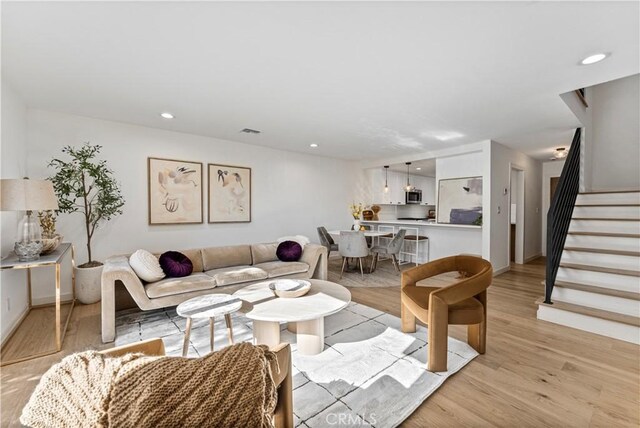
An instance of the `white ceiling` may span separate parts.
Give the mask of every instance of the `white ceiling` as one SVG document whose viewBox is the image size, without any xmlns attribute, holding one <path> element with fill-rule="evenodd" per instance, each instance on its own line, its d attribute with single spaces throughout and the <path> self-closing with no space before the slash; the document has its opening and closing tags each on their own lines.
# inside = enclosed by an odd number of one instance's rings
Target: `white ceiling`
<svg viewBox="0 0 640 428">
<path fill-rule="evenodd" d="M 256 2 L 2 2 L 2 71 L 29 106 L 347 159 L 364 159 L 422 152 L 491 138 L 546 160 L 552 148 L 569 138 L 578 123 L 558 95 L 576 88 L 588 86 L 639 72 L 639 2 L 590 2 Z M 577 66 L 578 61 L 593 52 L 612 52 L 611 58 L 592 66 Z M 158 114 L 168 110 L 177 116 L 173 121 L 162 120 Z M 246 127 L 263 131 L 259 136 L 238 133 Z M 309 149 L 309 143 L 319 144 L 318 149 Z"/>
</svg>

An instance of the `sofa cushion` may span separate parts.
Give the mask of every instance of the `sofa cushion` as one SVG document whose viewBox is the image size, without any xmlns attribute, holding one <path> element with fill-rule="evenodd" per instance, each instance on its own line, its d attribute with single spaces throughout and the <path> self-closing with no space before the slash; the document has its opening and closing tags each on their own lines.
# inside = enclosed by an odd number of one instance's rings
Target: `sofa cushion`
<svg viewBox="0 0 640 428">
<path fill-rule="evenodd" d="M 212 277 L 203 273 L 196 273 L 189 276 L 181 278 L 166 278 L 156 282 L 150 283 L 145 286 L 145 292 L 149 298 L 157 298 L 172 295 L 180 294 L 189 292 L 214 288 L 217 285 Z"/>
<path fill-rule="evenodd" d="M 297 262 L 300 258 L 302 254 L 302 246 L 294 241 L 284 241 L 278 245 L 276 253 L 279 260 L 286 262 Z"/>
<path fill-rule="evenodd" d="M 159 260 L 161 266 L 167 277 L 177 278 L 191 275 L 193 271 L 193 263 L 187 256 L 182 253 L 175 251 L 167 251 L 160 256 Z"/>
<path fill-rule="evenodd" d="M 129 264 L 139 278 L 147 282 L 151 282 L 158 281 L 164 278 L 165 274 L 159 262 L 158 258 L 147 250 L 139 249 L 132 254 L 129 258 Z"/>
<path fill-rule="evenodd" d="M 268 278 L 271 278 L 300 273 L 308 272 L 309 268 L 308 264 L 301 262 L 291 262 L 273 261 L 271 262 L 267 262 L 254 265 L 254 267 L 259 268 L 263 270 L 268 274 Z"/>
<path fill-rule="evenodd" d="M 251 245 L 252 259 L 252 264 L 256 264 L 278 260 L 276 252 L 278 243 L 269 243 L 255 244 Z"/>
<path fill-rule="evenodd" d="M 235 284 L 244 282 L 261 280 L 268 278 L 268 274 L 263 270 L 254 266 L 250 266 L 237 266 L 220 268 L 206 271 L 206 274 L 213 278 L 215 281 L 217 286 L 222 286 Z"/>
<path fill-rule="evenodd" d="M 239 245 L 237 246 L 212 247 L 201 250 L 202 254 L 203 264 L 205 272 L 210 270 L 228 267 L 252 265 L 251 245 Z"/>
<path fill-rule="evenodd" d="M 193 265 L 193 273 L 204 272 L 202 260 L 202 255 L 200 249 L 193 249 L 191 250 L 180 250 L 180 252 L 188 257 L 191 261 Z"/>
</svg>

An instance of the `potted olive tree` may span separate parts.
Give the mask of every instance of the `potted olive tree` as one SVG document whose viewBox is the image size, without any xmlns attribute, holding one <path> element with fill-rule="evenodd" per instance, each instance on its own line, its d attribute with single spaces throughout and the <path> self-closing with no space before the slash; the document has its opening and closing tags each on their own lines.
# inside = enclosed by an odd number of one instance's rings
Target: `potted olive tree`
<svg viewBox="0 0 640 428">
<path fill-rule="evenodd" d="M 96 157 L 100 152 L 102 146 L 86 143 L 79 148 L 67 146 L 61 150 L 71 159 L 65 160 L 55 158 L 50 161 L 49 167 L 56 169 L 56 174 L 50 179 L 53 183 L 58 199 L 59 211 L 65 213 L 81 213 L 84 217 L 88 261 L 75 268 L 76 296 L 81 303 L 88 304 L 98 302 L 101 297 L 101 276 L 103 263 L 93 259 L 92 250 L 92 241 L 95 231 L 100 224 L 122 213 L 122 208 L 125 202 L 113 173 L 107 166 L 105 160 L 97 160 Z"/>
</svg>

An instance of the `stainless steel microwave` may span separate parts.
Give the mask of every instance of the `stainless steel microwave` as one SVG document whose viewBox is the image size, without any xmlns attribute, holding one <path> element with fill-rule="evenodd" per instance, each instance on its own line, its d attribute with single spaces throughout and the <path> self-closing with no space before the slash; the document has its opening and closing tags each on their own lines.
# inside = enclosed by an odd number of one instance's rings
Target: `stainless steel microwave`
<svg viewBox="0 0 640 428">
<path fill-rule="evenodd" d="M 422 191 L 418 189 L 413 189 L 405 192 L 405 203 L 408 204 L 421 204 L 422 202 Z"/>
</svg>

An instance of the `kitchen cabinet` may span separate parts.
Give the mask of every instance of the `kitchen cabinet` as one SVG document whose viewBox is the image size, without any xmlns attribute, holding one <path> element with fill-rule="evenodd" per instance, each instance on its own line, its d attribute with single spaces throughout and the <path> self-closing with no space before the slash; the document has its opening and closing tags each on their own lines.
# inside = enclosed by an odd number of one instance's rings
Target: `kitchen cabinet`
<svg viewBox="0 0 640 428">
<path fill-rule="evenodd" d="M 435 196 L 435 178 L 433 177 L 416 176 L 412 178 L 412 184 L 418 189 L 422 190 L 422 204 L 429 205 L 436 205 Z"/>
<path fill-rule="evenodd" d="M 389 204 L 396 205 L 405 203 L 405 198 L 404 187 L 406 184 L 406 176 L 392 171 L 388 171 L 388 183 L 389 191 L 384 193 L 385 179 L 385 172 L 382 168 L 379 170 L 373 170 L 370 175 L 372 194 L 372 203 L 382 205 Z"/>
<path fill-rule="evenodd" d="M 389 191 L 384 193 L 385 177 L 385 170 L 381 168 L 370 171 L 371 193 L 372 203 L 382 205 L 388 204 L 393 205 L 401 205 L 405 204 L 406 173 L 402 173 L 393 171 L 388 171 L 388 183 Z M 429 205 L 435 205 L 437 201 L 435 199 L 435 178 L 422 176 L 412 175 L 410 179 L 411 185 L 418 189 L 422 190 L 422 204 Z"/>
</svg>

